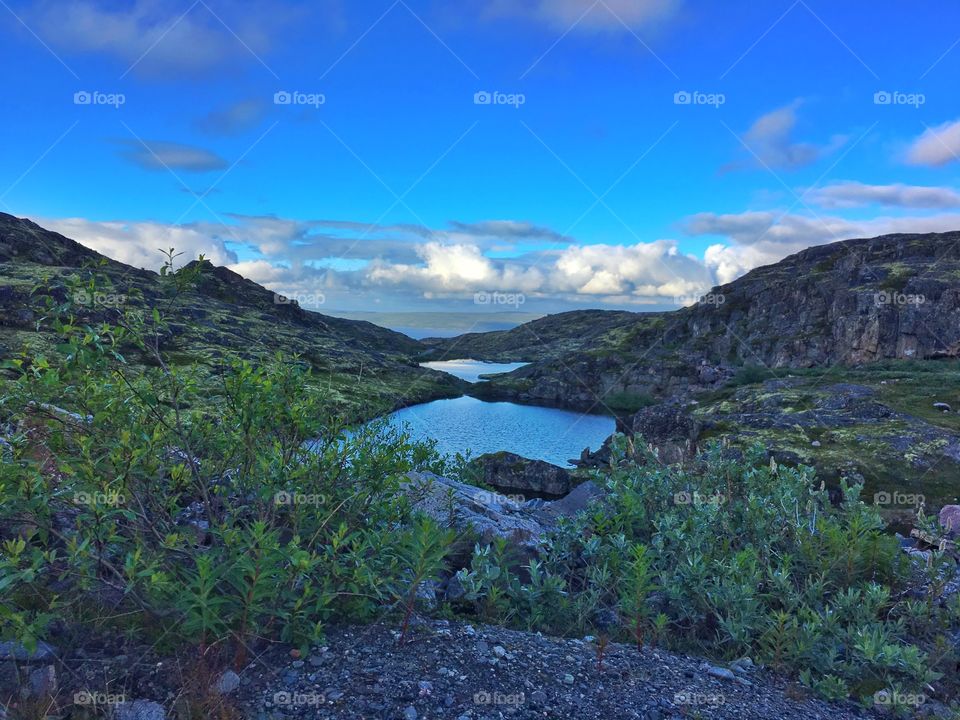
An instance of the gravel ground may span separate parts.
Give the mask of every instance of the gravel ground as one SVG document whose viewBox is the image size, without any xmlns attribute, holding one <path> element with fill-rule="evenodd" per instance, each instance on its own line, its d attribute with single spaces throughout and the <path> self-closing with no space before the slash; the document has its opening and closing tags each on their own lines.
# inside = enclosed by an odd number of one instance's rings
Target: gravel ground
<svg viewBox="0 0 960 720">
<path fill-rule="evenodd" d="M 850 703 L 830 704 L 809 697 L 801 687 L 758 668 L 709 665 L 702 660 L 647 647 L 641 653 L 630 645 L 611 644 L 598 671 L 595 644 L 589 641 L 553 638 L 494 627 L 434 621 L 418 627 L 418 634 L 403 646 L 397 645 L 395 628 L 381 626 L 331 628 L 325 646 L 300 659 L 287 655 L 263 656 L 241 673 L 240 688 L 230 697 L 251 718 L 343 718 L 483 720 L 489 718 L 640 718 L 644 719 L 693 718 L 769 719 L 774 718 L 842 719 L 875 717 Z"/>
</svg>

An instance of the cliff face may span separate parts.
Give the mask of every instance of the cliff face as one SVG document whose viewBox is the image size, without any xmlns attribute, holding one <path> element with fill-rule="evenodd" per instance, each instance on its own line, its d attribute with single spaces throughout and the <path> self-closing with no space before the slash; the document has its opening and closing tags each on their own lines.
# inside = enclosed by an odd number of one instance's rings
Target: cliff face
<svg viewBox="0 0 960 720">
<path fill-rule="evenodd" d="M 537 321 L 553 320 L 552 333 L 539 353 L 533 323 L 506 333 L 495 333 L 434 343 L 435 352 L 461 356 L 475 350 L 475 357 L 533 361 L 530 365 L 494 381 L 480 390 L 489 396 L 586 408 L 634 409 L 652 399 L 700 389 L 716 388 L 741 367 L 797 368 L 950 357 L 960 355 L 960 232 L 922 235 L 895 235 L 847 241 L 811 248 L 714 289 L 693 306 L 664 314 L 612 314 L 605 322 L 573 313 Z M 587 320 L 600 330 L 585 334 L 580 326 Z M 563 340 L 563 317 L 571 328 Z"/>
</svg>

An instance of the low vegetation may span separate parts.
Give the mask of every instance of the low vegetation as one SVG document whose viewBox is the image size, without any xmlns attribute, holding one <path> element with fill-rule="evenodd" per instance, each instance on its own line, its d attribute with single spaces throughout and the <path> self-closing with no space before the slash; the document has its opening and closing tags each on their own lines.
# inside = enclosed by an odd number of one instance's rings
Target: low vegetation
<svg viewBox="0 0 960 720">
<path fill-rule="evenodd" d="M 164 309 L 119 308 L 96 326 L 76 323 L 69 304 L 50 299 L 48 321 L 60 339 L 54 354 L 25 356 L 9 363 L 0 409 L 11 433 L 0 468 L 0 635 L 31 646 L 45 638 L 66 646 L 98 634 L 125 634 L 177 654 L 218 658 L 239 668 L 258 647 L 275 642 L 305 648 L 322 638 L 326 624 L 392 618 L 405 641 L 413 614 L 427 609 L 558 634 L 597 635 L 599 668 L 609 640 L 658 645 L 727 660 L 747 656 L 799 679 L 825 698 L 871 698 L 875 692 L 956 694 L 957 656 L 944 634 L 960 620 L 960 602 L 940 603 L 942 557 L 925 570 L 930 593 L 910 594 L 913 571 L 874 509 L 860 501 L 858 486 L 843 488 L 843 502 L 835 506 L 810 469 L 791 469 L 766 460 L 758 448 L 735 460 L 714 447 L 691 468 L 663 467 L 633 439 L 619 438 L 611 471 L 595 479 L 609 490 L 602 504 L 559 526 L 535 559 L 521 560 L 507 541 L 477 546 L 459 575 L 464 599 L 434 609 L 424 605 L 424 589 L 452 572 L 447 555 L 456 538 L 432 521 L 414 515 L 400 488 L 408 470 L 452 471 L 431 449 L 396 433 L 346 432 L 327 396 L 309 380 L 310 368 L 294 356 L 225 361 L 212 383 L 197 381 L 197 367 L 167 362 L 160 340 L 170 330 Z M 171 303 L 194 278 L 189 270 L 162 275 Z M 131 351 L 154 361 L 133 372 L 124 358 Z"/>
</svg>

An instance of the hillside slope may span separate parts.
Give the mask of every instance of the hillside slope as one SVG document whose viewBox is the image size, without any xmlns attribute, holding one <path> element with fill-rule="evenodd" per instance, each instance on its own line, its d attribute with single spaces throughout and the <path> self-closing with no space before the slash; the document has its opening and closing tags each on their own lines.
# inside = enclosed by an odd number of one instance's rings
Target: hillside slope
<svg viewBox="0 0 960 720">
<path fill-rule="evenodd" d="M 448 375 L 419 368 L 412 358 L 424 350 L 418 342 L 402 334 L 365 322 L 336 318 L 304 310 L 295 303 L 283 302 L 272 292 L 230 270 L 205 261 L 200 265 L 198 282 L 169 306 L 172 330 L 164 345 L 175 360 L 186 364 L 197 359 L 210 368 L 229 356 L 254 358 L 278 352 L 298 354 L 314 368 L 318 383 L 330 392 L 331 402 L 351 418 L 369 417 L 394 408 L 439 397 L 459 394 L 460 382 Z M 0 360 L 26 350 L 32 354 L 49 351 L 53 335 L 36 325 L 45 315 L 39 296 L 46 293 L 61 302 L 68 299 L 68 278 L 103 276 L 114 308 L 168 306 L 157 274 L 113 261 L 59 234 L 50 232 L 30 221 L 0 213 Z M 113 308 L 92 302 L 82 293 L 73 299 L 84 323 L 108 319 Z M 127 360 L 138 362 L 133 354 Z"/>
<path fill-rule="evenodd" d="M 508 331 L 429 341 L 434 357 L 474 357 L 491 360 L 529 361 L 529 365 L 484 387 L 491 396 L 596 409 L 615 397 L 626 406 L 691 390 L 717 387 L 738 368 L 752 365 L 779 368 L 846 366 L 878 361 L 956 357 L 960 351 L 960 234 L 895 235 L 843 241 L 806 250 L 712 290 L 696 304 L 673 312 L 641 314 L 584 310 L 545 318 Z"/>
</svg>

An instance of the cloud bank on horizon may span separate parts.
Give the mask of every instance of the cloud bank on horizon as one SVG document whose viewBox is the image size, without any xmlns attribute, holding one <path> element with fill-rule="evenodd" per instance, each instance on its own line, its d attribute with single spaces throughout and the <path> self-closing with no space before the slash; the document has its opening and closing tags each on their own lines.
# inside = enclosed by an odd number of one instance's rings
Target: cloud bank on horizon
<svg viewBox="0 0 960 720">
<path fill-rule="evenodd" d="M 358 4 L 337 0 L 233 3 L 81 0 L 55 2 L 12 2 L 0 56 L 38 68 L 30 77 L 12 77 L 4 123 L 10 152 L 0 174 L 0 210 L 31 218 L 117 260 L 152 269 L 160 264 L 159 248 L 176 248 L 186 260 L 201 254 L 285 295 L 325 298 L 328 309 L 473 310 L 477 294 L 525 297 L 525 310 L 582 307 L 669 308 L 806 247 L 854 237 L 960 229 L 960 105 L 952 86 L 960 61 L 948 16 L 960 13 L 925 0 L 938 15 L 909 10 L 893 0 L 838 7 L 823 0 L 747 2 L 712 9 L 682 0 L 470 0 L 456 6 L 434 0 L 396 0 Z M 866 10 L 875 20 L 869 29 L 859 20 Z"/>
</svg>

